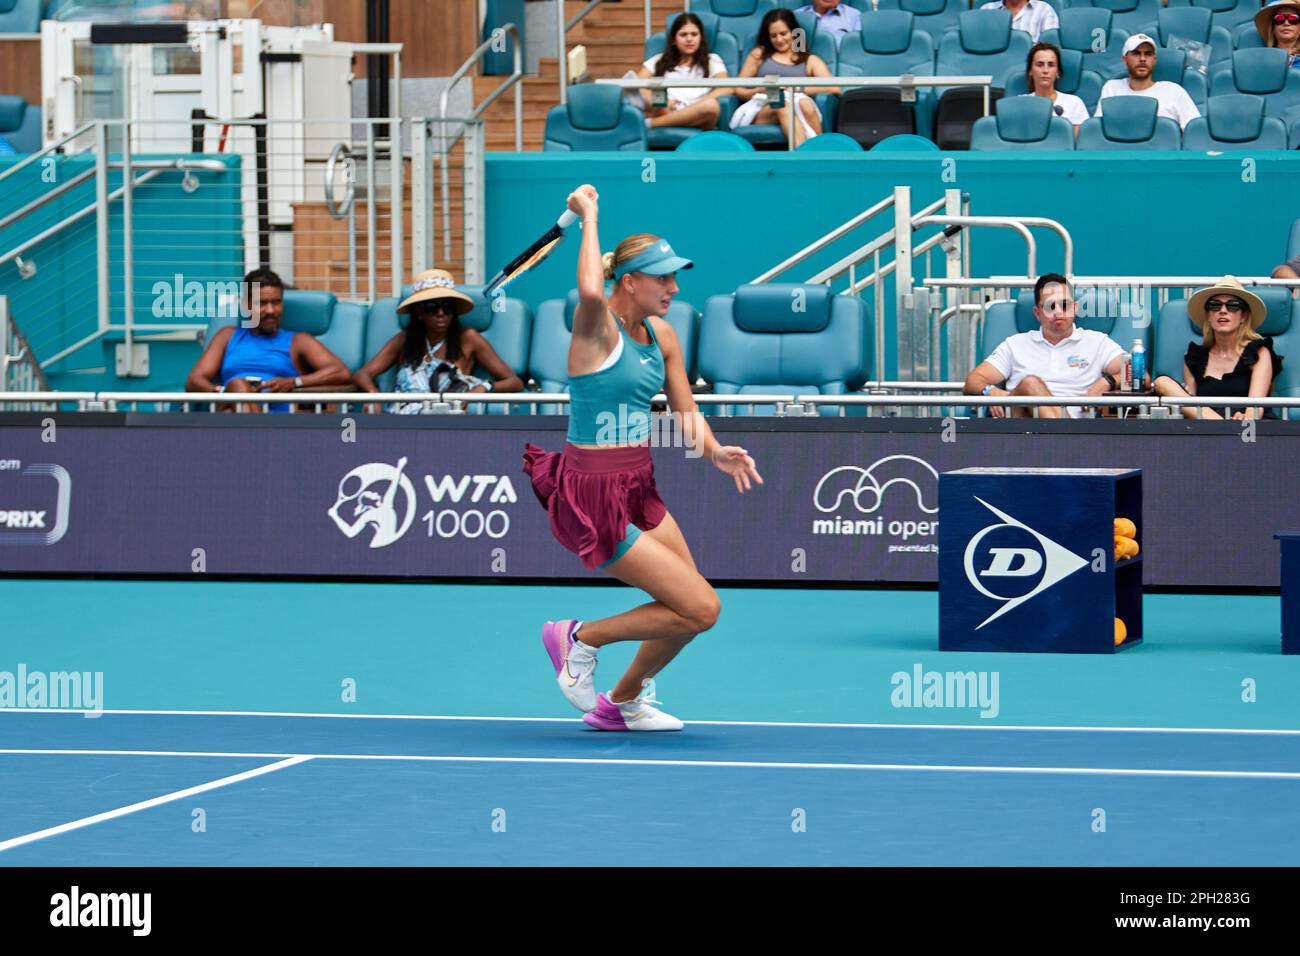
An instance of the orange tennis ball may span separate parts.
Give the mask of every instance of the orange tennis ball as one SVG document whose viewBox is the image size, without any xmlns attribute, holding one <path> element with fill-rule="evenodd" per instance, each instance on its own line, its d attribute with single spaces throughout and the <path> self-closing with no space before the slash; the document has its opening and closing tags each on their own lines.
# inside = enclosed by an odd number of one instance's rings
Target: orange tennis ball
<svg viewBox="0 0 1300 956">
<path fill-rule="evenodd" d="M 1136 532 L 1136 526 L 1132 520 L 1124 518 L 1114 518 L 1114 535 L 1130 538 L 1135 538 Z"/>
<path fill-rule="evenodd" d="M 1116 646 L 1121 645 L 1125 640 L 1127 636 L 1127 630 L 1125 624 L 1120 618 L 1116 617 L 1114 628 L 1114 642 Z"/>
</svg>

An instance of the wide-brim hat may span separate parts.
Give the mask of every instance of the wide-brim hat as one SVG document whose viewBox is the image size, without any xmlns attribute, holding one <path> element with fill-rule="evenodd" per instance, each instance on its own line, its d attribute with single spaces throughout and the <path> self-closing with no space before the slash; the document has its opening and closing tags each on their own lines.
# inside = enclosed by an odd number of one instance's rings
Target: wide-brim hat
<svg viewBox="0 0 1300 956">
<path fill-rule="evenodd" d="M 1188 315 L 1192 322 L 1203 329 L 1206 318 L 1205 303 L 1212 297 L 1218 294 L 1228 295 L 1238 298 L 1248 305 L 1250 312 L 1250 325 L 1252 330 L 1260 328 L 1266 317 L 1267 310 L 1263 301 L 1253 293 L 1246 290 L 1234 276 L 1226 275 L 1214 286 L 1199 290 L 1191 296 L 1188 302 Z"/>
<path fill-rule="evenodd" d="M 1300 3 L 1293 0 L 1283 0 L 1266 5 L 1254 15 L 1254 23 L 1261 38 L 1267 43 L 1271 34 L 1271 21 L 1274 14 L 1282 8 L 1291 8 L 1300 14 Z"/>
<path fill-rule="evenodd" d="M 435 300 L 450 300 L 454 302 L 457 315 L 463 315 L 473 310 L 477 304 L 468 295 L 456 289 L 452 275 L 445 270 L 434 269 L 421 272 L 416 276 L 412 286 L 412 294 L 400 303 L 396 310 L 398 314 L 405 314 L 414 305 L 421 302 Z"/>
</svg>

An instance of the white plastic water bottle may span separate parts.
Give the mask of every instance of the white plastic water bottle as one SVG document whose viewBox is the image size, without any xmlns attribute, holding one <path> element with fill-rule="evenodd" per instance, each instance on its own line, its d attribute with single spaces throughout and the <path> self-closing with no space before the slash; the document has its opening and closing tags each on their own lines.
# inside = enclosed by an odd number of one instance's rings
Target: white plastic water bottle
<svg viewBox="0 0 1300 956">
<path fill-rule="evenodd" d="M 1142 341 L 1139 339 L 1134 341 L 1131 356 L 1131 387 L 1134 392 L 1143 391 L 1145 387 L 1146 359 L 1144 346 Z"/>
</svg>

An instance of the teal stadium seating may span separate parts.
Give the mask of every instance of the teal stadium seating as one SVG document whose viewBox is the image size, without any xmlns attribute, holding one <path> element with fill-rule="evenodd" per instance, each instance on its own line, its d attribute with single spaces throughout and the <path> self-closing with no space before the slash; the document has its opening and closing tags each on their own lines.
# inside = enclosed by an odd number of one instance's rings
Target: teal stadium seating
<svg viewBox="0 0 1300 956">
<path fill-rule="evenodd" d="M 934 76 L 935 43 L 927 31 L 914 29 L 915 15 L 905 10 L 883 10 L 862 13 L 862 31 L 847 34 L 841 39 L 837 73 L 846 76 L 894 76 L 901 75 Z M 855 94 L 846 88 L 842 97 L 838 129 L 851 135 L 861 144 L 868 147 L 900 131 L 931 130 L 931 98 L 927 95 L 918 96 L 916 104 L 903 103 L 899 92 L 874 89 Z"/>
<path fill-rule="evenodd" d="M 720 29 L 734 35 L 738 40 L 742 60 L 755 45 L 758 29 L 763 17 L 769 10 L 776 9 L 779 5 L 773 0 L 697 0 L 691 6 L 691 12 L 708 12 L 718 16 Z"/>
<path fill-rule="evenodd" d="M 720 153 L 755 152 L 755 147 L 750 141 L 732 132 L 713 130 L 702 132 L 698 135 L 684 140 L 674 150 L 679 153 Z"/>
<path fill-rule="evenodd" d="M 581 84 L 568 88 L 568 103 L 551 108 L 546 115 L 543 149 L 547 151 L 643 151 L 648 149 L 644 114 L 627 103 L 619 87 L 605 84 Z"/>
<path fill-rule="evenodd" d="M 936 65 L 937 76 L 991 74 L 996 84 L 1012 68 L 1024 69 L 1032 43 L 1027 32 L 1011 29 L 1011 15 L 1004 10 L 979 10 L 961 13 L 958 19 L 958 31 L 946 34 L 940 41 Z M 941 148 L 968 148 L 971 127 L 982 114 L 982 91 L 975 88 L 949 89 L 939 94 L 934 109 L 934 139 Z M 991 100 L 1001 95 L 1001 88 L 996 86 Z"/>
<path fill-rule="evenodd" d="M 1266 114 L 1281 119 L 1294 134 L 1293 125 L 1300 117 L 1300 70 L 1287 68 L 1287 52 L 1276 48 L 1241 49 L 1234 53 L 1229 64 L 1219 68 L 1211 77 L 1210 94 L 1216 96 L 1228 93 L 1253 94 L 1264 98 Z"/>
<path fill-rule="evenodd" d="M 1169 0 L 1169 8 L 1188 6 L 1207 9 L 1212 12 L 1215 25 L 1233 29 L 1242 23 L 1251 23 L 1255 14 L 1260 8 L 1260 0 Z"/>
<path fill-rule="evenodd" d="M 1074 129 L 1070 122 L 1054 114 L 1051 101 L 1044 97 L 1029 95 L 1002 98 L 996 105 L 996 115 L 980 118 L 972 129 L 971 150 L 1074 150 Z"/>
<path fill-rule="evenodd" d="M 566 298 L 543 301 L 538 305 L 528 364 L 530 373 L 541 391 L 548 393 L 568 393 L 567 359 L 574 312 L 578 303 L 578 292 L 571 289 Z M 699 314 L 690 304 L 680 300 L 674 300 L 665 318 L 675 331 L 683 351 L 683 363 L 689 379 L 693 382 L 697 375 L 697 345 L 699 333 Z M 567 410 L 555 405 L 542 405 L 538 410 L 540 414 L 563 414 Z"/>
<path fill-rule="evenodd" d="M 1130 35 L 1137 33 L 1155 34 L 1157 26 L 1157 15 L 1162 6 L 1160 0 L 1092 0 L 1086 3 L 1079 0 L 1072 0 L 1071 7 L 1091 6 L 1111 11 L 1113 15 L 1113 26 L 1124 31 Z"/>
<path fill-rule="evenodd" d="M 870 311 L 860 298 L 833 294 L 825 285 L 773 284 L 740 286 L 734 294 L 709 297 L 699 338 L 699 371 L 717 394 L 740 395 L 775 391 L 843 395 L 860 387 L 872 374 Z M 773 406 L 757 405 L 755 415 L 773 414 Z M 823 415 L 838 415 L 838 409 L 822 409 Z"/>
<path fill-rule="evenodd" d="M 895 135 L 881 141 L 873 147 L 873 152 L 936 152 L 940 149 L 932 140 L 926 137 L 914 134 L 905 134 L 901 135 Z"/>
<path fill-rule="evenodd" d="M 40 108 L 26 102 L 22 97 L 9 95 L 0 95 L 0 138 L 7 140 L 17 154 L 38 152 L 42 145 L 41 116 Z"/>
<path fill-rule="evenodd" d="M 1233 50 L 1231 33 L 1226 27 L 1214 25 L 1213 14 L 1209 8 L 1186 6 L 1159 10 L 1157 17 L 1157 32 L 1154 36 L 1162 47 L 1170 47 L 1173 38 L 1181 38 L 1210 45 L 1211 49 L 1209 64 L 1211 68 L 1229 59 Z"/>
<path fill-rule="evenodd" d="M 1248 21 L 1233 28 L 1233 44 L 1235 49 L 1264 48 L 1266 44 L 1252 21 Z"/>
<path fill-rule="evenodd" d="M 1126 71 L 1122 58 L 1122 46 L 1130 33 L 1113 25 L 1114 14 L 1107 9 L 1096 7 L 1071 7 L 1060 12 L 1060 28 L 1042 31 L 1041 41 L 1055 44 L 1059 49 L 1079 52 L 1083 57 L 1082 68 L 1097 73 L 1103 80 L 1126 76 Z M 1100 50 L 1096 49 L 1100 40 Z"/>
<path fill-rule="evenodd" d="M 1287 260 L 1293 258 L 1300 256 L 1300 218 L 1293 222 L 1289 233 L 1286 256 Z"/>
<path fill-rule="evenodd" d="M 0 0 L 0 33 L 39 33 L 42 16 L 42 0 Z"/>
<path fill-rule="evenodd" d="M 1292 299 L 1288 289 L 1276 287 L 1258 287 L 1251 290 L 1263 300 L 1267 309 L 1267 317 L 1258 332 L 1274 339 L 1276 354 L 1283 359 L 1282 371 L 1274 383 L 1272 394 L 1276 397 L 1300 397 L 1300 303 Z M 1161 309 L 1156 324 L 1153 375 L 1167 375 L 1182 383 L 1183 357 L 1190 341 L 1202 342 L 1202 334 L 1187 314 L 1187 299 L 1169 300 Z"/>
<path fill-rule="evenodd" d="M 1060 58 L 1062 74 L 1056 85 L 1058 91 L 1078 96 L 1084 103 L 1090 114 L 1095 111 L 1103 81 L 1101 76 L 1090 70 L 1083 69 L 1084 56 L 1074 50 L 1062 49 Z M 1006 98 L 1030 93 L 1024 66 L 1009 70 L 1003 80 Z"/>
<path fill-rule="evenodd" d="M 943 36 L 951 29 L 957 26 L 960 15 L 968 10 L 965 0 L 880 0 L 879 10 L 900 10 L 911 12 L 915 18 L 915 29 L 926 33 L 930 36 L 933 47 L 938 48 Z"/>
<path fill-rule="evenodd" d="M 840 133 L 828 132 L 806 140 L 797 147 L 794 152 L 842 152 L 859 153 L 863 151 L 862 147 L 855 139 Z"/>
<path fill-rule="evenodd" d="M 1209 98 L 1207 110 L 1203 116 L 1188 123 L 1183 133 L 1183 150 L 1232 150 L 1287 149 L 1287 130 L 1281 120 L 1265 115 L 1265 102 L 1261 97 L 1244 94 L 1225 94 Z"/>
<path fill-rule="evenodd" d="M 1081 125 L 1076 143 L 1076 150 L 1178 150 L 1181 145 L 1180 129 L 1174 120 L 1157 116 L 1158 104 L 1153 98 L 1133 95 L 1113 97 L 1106 100 L 1105 113 L 1100 117 L 1094 117 Z"/>
</svg>

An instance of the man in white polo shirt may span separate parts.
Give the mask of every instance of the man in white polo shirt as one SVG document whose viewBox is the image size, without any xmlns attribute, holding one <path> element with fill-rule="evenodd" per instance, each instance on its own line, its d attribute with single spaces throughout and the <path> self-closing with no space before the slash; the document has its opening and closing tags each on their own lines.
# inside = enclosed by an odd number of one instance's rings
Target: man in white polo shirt
<svg viewBox="0 0 1300 956">
<path fill-rule="evenodd" d="M 1191 120 L 1200 116 L 1199 110 L 1185 89 L 1180 85 L 1167 81 L 1153 81 L 1152 76 L 1156 63 L 1156 43 L 1150 36 L 1138 33 L 1126 40 L 1122 48 L 1123 60 L 1128 73 L 1128 79 L 1111 79 L 1103 85 L 1094 116 L 1103 116 L 1104 101 L 1110 96 L 1141 95 L 1156 99 L 1158 103 L 1158 115 L 1175 120 L 1182 129 Z"/>
<path fill-rule="evenodd" d="M 972 371 L 964 383 L 963 394 L 993 396 L 1096 396 L 1116 389 L 1123 361 L 1123 352 L 1119 344 L 1103 333 L 1078 328 L 1074 323 L 1076 306 L 1069 283 L 1062 275 L 1049 273 L 1038 278 L 1034 291 L 1034 313 L 1041 329 L 1011 335 L 998 345 L 990 356 Z M 1039 418 L 1058 418 L 1061 414 L 1062 406 L 1038 406 Z M 1066 411 L 1071 418 L 1082 417 L 1082 407 L 1065 406 Z M 1019 415 L 1031 415 L 1033 410 L 1030 406 L 1016 406 L 1012 411 Z M 1005 416 L 1004 406 L 990 406 L 994 417 Z"/>
<path fill-rule="evenodd" d="M 1028 33 L 1033 43 L 1037 43 L 1043 31 L 1059 28 L 1059 18 L 1055 9 L 1044 0 L 991 0 L 979 6 L 981 10 L 995 10 L 1004 9 L 1012 15 L 1012 28 Z"/>
</svg>

